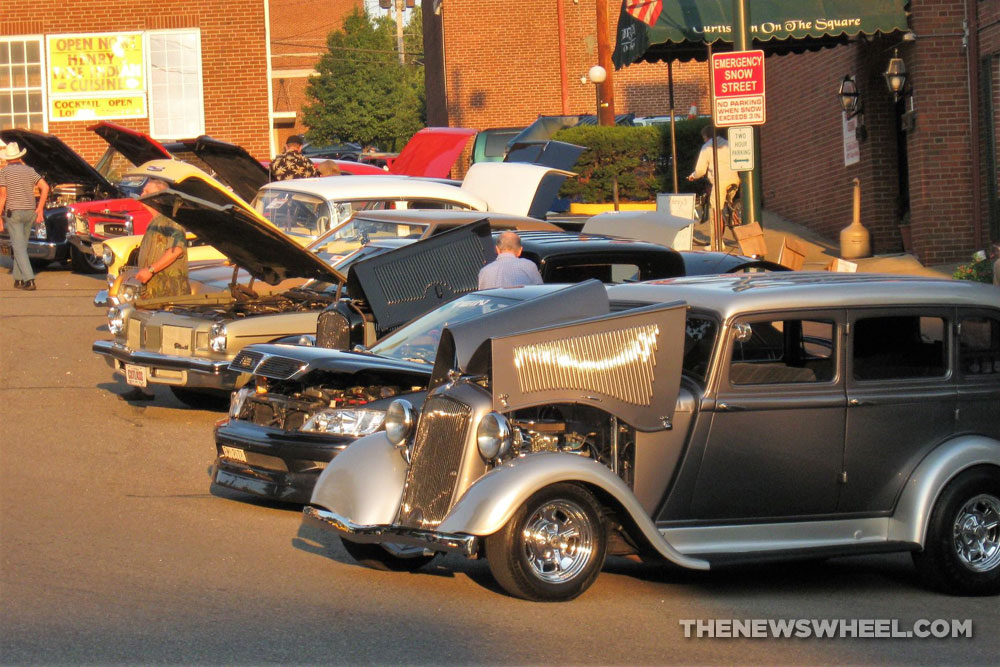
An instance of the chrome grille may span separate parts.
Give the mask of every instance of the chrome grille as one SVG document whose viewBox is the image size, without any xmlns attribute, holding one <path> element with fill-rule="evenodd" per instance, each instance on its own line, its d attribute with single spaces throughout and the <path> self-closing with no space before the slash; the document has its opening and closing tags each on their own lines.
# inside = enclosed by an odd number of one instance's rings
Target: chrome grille
<svg viewBox="0 0 1000 667">
<path fill-rule="evenodd" d="M 106 224 L 96 226 L 95 231 L 99 234 L 105 236 L 121 236 L 129 234 L 130 232 L 124 223 L 104 223 Z"/>
<path fill-rule="evenodd" d="M 312 413 L 315 405 L 297 402 L 270 395 L 252 395 L 245 401 L 238 418 L 261 426 L 281 429 L 288 431 L 298 431 Z"/>
<path fill-rule="evenodd" d="M 653 323 L 624 329 L 514 347 L 514 361 L 521 393 L 527 393 L 557 390 L 575 390 L 596 392 L 629 404 L 647 406 L 652 400 L 655 363 L 659 327 Z"/>
<path fill-rule="evenodd" d="M 466 241 L 430 249 L 418 255 L 408 256 L 375 267 L 374 274 L 390 305 L 422 300 L 430 285 L 443 284 L 448 286 L 455 292 L 465 292 L 477 289 L 478 270 L 483 266 L 483 252 L 479 239 L 470 236 Z"/>
<path fill-rule="evenodd" d="M 126 345 L 129 349 L 136 350 L 141 348 L 141 337 L 142 323 L 137 319 L 132 319 L 130 318 L 127 323 L 126 338 Z"/>
<path fill-rule="evenodd" d="M 273 379 L 282 380 L 287 380 L 293 376 L 307 364 L 299 360 L 289 358 L 274 356 L 266 356 L 256 369 L 256 374 Z"/>
<path fill-rule="evenodd" d="M 263 353 L 245 350 L 241 350 L 230 364 L 230 369 L 239 372 L 247 372 L 252 373 L 263 357 Z"/>
<path fill-rule="evenodd" d="M 350 328 L 346 317 L 342 314 L 332 310 L 320 312 L 317 322 L 316 347 L 346 350 L 350 348 Z"/>
<path fill-rule="evenodd" d="M 402 498 L 398 520 L 401 525 L 414 528 L 434 527 L 440 523 L 452 505 L 458 480 L 458 474 L 466 444 L 466 434 L 471 425 L 472 409 L 467 405 L 446 397 L 431 397 L 425 402 L 419 421 L 412 452 L 411 462 Z"/>
</svg>

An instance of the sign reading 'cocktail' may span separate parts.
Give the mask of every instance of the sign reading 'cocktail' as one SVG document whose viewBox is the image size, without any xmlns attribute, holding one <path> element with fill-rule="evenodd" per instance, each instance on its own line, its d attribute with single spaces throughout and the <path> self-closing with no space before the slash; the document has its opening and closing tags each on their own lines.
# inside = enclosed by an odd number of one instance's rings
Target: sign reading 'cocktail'
<svg viewBox="0 0 1000 667">
<path fill-rule="evenodd" d="M 713 54 L 711 62 L 712 83 L 714 95 L 713 122 L 718 127 L 745 125 L 757 125 L 765 123 L 765 100 L 764 55 L 762 50 L 747 51 Z"/>
</svg>

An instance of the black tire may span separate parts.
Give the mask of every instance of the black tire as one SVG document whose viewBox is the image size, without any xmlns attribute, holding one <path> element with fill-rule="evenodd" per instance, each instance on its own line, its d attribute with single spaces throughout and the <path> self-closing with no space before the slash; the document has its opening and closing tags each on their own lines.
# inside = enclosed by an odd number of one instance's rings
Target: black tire
<svg viewBox="0 0 1000 667">
<path fill-rule="evenodd" d="M 70 247 L 70 263 L 72 272 L 87 274 L 102 273 L 106 271 L 103 259 L 92 254 L 83 253 L 74 247 Z"/>
<path fill-rule="evenodd" d="M 29 258 L 29 263 L 31 267 L 33 272 L 37 273 L 48 267 L 51 262 L 49 260 L 37 259 Z"/>
<path fill-rule="evenodd" d="M 219 411 L 228 409 L 230 402 L 230 394 L 226 392 L 190 389 L 183 387 L 170 386 L 170 390 L 176 398 L 186 405 L 193 408 Z"/>
<path fill-rule="evenodd" d="M 345 539 L 341 539 L 342 544 L 349 555 L 360 564 L 369 568 L 382 571 L 405 572 L 413 572 L 425 566 L 434 558 L 435 554 L 428 555 L 422 554 L 406 557 L 394 555 L 378 544 L 364 543 L 357 543 Z"/>
<path fill-rule="evenodd" d="M 966 471 L 949 483 L 941 493 L 931 514 L 924 550 L 913 553 L 913 560 L 923 580 L 931 587 L 954 595 L 980 596 L 1000 594 L 1000 482 L 1000 471 L 996 468 L 984 466 Z"/>
<path fill-rule="evenodd" d="M 570 483 L 560 483 L 542 489 L 525 501 L 501 530 L 485 539 L 486 556 L 493 576 L 502 588 L 515 597 L 542 602 L 571 600 L 585 591 L 595 580 L 603 566 L 607 547 L 606 530 L 601 507 L 593 495 L 582 486 Z M 573 538 L 554 543 L 565 532 L 574 531 Z M 537 539 L 544 535 L 550 536 L 544 543 Z"/>
</svg>

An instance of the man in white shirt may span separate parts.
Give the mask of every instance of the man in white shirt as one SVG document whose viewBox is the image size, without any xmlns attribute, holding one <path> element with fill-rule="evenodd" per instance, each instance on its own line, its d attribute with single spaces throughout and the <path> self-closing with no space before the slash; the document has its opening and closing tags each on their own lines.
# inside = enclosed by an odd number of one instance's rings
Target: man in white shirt
<svg viewBox="0 0 1000 667">
<path fill-rule="evenodd" d="M 504 231 L 499 236 L 497 242 L 497 258 L 482 268 L 479 273 L 478 282 L 479 289 L 486 289 L 502 287 L 515 287 L 533 284 L 541 284 L 542 280 L 537 266 L 530 260 L 520 257 L 523 248 L 519 237 L 514 231 Z"/>
<path fill-rule="evenodd" d="M 727 191 L 731 185 L 740 185 L 739 173 L 730 169 L 730 156 L 728 142 L 721 136 L 716 137 L 718 170 L 720 178 L 715 178 L 712 139 L 715 134 L 715 127 L 707 124 L 702 130 L 701 134 L 705 142 L 700 150 L 694 171 L 688 177 L 689 182 L 706 177 L 713 186 L 709 196 L 709 210 L 714 210 L 716 203 L 716 190 L 717 186 L 720 206 L 724 204 Z"/>
</svg>

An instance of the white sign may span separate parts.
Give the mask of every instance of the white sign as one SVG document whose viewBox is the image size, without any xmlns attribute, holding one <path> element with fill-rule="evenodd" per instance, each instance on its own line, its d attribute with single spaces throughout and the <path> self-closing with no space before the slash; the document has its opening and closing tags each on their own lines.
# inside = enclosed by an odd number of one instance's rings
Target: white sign
<svg viewBox="0 0 1000 667">
<path fill-rule="evenodd" d="M 860 147 L 857 138 L 858 115 L 848 120 L 847 114 L 842 112 L 843 126 L 843 137 L 844 167 L 858 163 L 860 160 Z"/>
<path fill-rule="evenodd" d="M 742 126 L 744 127 L 729 127 L 728 132 L 728 139 L 730 158 L 730 169 L 734 171 L 750 171 L 754 169 L 754 137 L 752 127 Z"/>
</svg>

